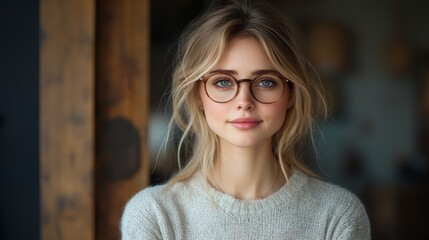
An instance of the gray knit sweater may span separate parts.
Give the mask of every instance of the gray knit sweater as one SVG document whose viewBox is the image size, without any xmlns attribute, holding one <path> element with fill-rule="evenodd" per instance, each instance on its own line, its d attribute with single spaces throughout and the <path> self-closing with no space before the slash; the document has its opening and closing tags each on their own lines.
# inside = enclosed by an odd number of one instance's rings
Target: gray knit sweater
<svg viewBox="0 0 429 240">
<path fill-rule="evenodd" d="M 205 184 L 203 179 L 199 173 L 189 182 L 175 184 L 171 190 L 163 191 L 165 185 L 148 188 L 136 194 L 126 205 L 121 222 L 122 240 L 149 239 L 247 239 L 315 239 L 370 239 L 370 224 L 365 210 L 359 199 L 355 195 L 344 189 L 307 176 L 296 170 L 287 183 L 275 193 L 265 199 L 252 201 L 244 200 L 238 200 L 228 195 L 224 194 Z"/>
</svg>

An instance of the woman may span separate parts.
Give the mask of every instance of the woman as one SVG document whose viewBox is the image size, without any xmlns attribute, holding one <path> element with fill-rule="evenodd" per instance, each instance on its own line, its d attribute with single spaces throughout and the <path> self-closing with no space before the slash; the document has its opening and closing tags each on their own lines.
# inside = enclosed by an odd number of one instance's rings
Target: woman
<svg viewBox="0 0 429 240">
<path fill-rule="evenodd" d="M 295 33 L 290 23 L 269 6 L 243 1 L 239 1 L 220 6 L 204 14 L 190 25 L 183 35 L 179 47 L 178 62 L 174 72 L 172 93 L 173 113 L 170 130 L 176 123 L 183 131 L 178 153 L 179 163 L 184 148 L 192 150 L 186 166 L 165 185 L 148 188 L 135 195 L 126 206 L 121 223 L 122 239 L 370 239 L 369 223 L 364 207 L 355 195 L 339 187 L 317 180 L 299 157 L 298 150 L 307 136 L 311 136 L 314 119 L 318 112 L 326 112 L 326 107 L 317 79 L 299 50 Z"/>
</svg>

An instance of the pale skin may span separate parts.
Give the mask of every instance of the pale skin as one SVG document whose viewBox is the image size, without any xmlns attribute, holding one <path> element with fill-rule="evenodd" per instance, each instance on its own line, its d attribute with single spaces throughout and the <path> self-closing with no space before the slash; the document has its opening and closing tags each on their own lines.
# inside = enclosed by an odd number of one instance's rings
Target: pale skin
<svg viewBox="0 0 429 240">
<path fill-rule="evenodd" d="M 247 200 L 262 199 L 274 193 L 285 184 L 285 179 L 272 152 L 272 137 L 281 127 L 284 123 L 287 111 L 292 105 L 289 91 L 285 90 L 279 101 L 268 104 L 264 104 L 257 101 L 250 92 L 249 83 L 242 82 L 238 95 L 228 103 L 216 103 L 207 96 L 204 90 L 204 85 L 200 84 L 199 93 L 204 112 L 208 125 L 218 137 L 220 145 L 219 156 L 215 163 L 214 178 L 211 183 L 215 188 L 238 199 Z M 237 37 L 230 40 L 226 50 L 218 63 L 213 70 L 224 70 L 233 71 L 236 79 L 253 78 L 256 71 L 265 70 L 275 70 L 262 47 L 256 39 L 249 37 Z M 242 123 L 249 120 L 253 123 Z"/>
</svg>

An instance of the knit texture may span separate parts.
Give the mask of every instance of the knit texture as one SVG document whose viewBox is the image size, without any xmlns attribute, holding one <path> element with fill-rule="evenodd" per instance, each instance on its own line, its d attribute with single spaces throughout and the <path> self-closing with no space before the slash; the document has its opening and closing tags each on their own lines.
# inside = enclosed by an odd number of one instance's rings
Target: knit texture
<svg viewBox="0 0 429 240">
<path fill-rule="evenodd" d="M 362 204 L 354 194 L 342 188 L 310 177 L 296 170 L 287 183 L 275 193 L 264 199 L 251 201 L 247 200 L 240 200 L 216 190 L 205 182 L 202 176 L 198 174 L 192 179 L 186 183 L 176 183 L 169 191 L 163 191 L 165 185 L 146 188 L 135 195 L 126 205 L 121 222 L 122 240 L 149 239 L 224 239 L 339 239 L 343 240 L 352 239 L 370 239 L 370 226 L 366 212 Z"/>
</svg>

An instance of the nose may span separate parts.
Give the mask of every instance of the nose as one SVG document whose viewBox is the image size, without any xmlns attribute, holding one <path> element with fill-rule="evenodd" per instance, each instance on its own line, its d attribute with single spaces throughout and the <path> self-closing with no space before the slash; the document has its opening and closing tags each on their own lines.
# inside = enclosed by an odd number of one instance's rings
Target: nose
<svg viewBox="0 0 429 240">
<path fill-rule="evenodd" d="M 254 99 L 250 89 L 250 82 L 248 81 L 241 81 L 240 83 L 239 90 L 236 97 L 236 106 L 238 110 L 245 110 L 249 111 L 254 109 L 256 100 Z"/>
</svg>

